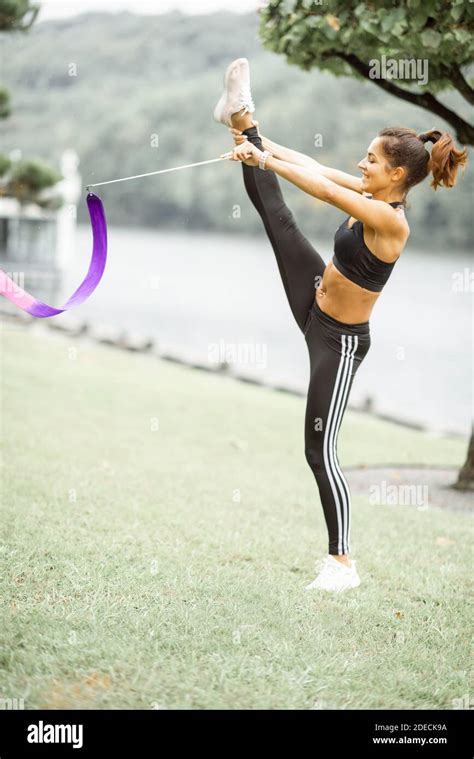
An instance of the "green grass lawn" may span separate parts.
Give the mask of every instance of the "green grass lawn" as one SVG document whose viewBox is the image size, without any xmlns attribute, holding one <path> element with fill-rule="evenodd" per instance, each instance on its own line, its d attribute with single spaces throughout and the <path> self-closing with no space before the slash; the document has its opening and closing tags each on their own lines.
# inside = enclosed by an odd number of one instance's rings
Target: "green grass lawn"
<svg viewBox="0 0 474 759">
<path fill-rule="evenodd" d="M 148 355 L 135 355 L 61 335 L 7 325 L 1 333 L 2 504 L 0 666 L 1 698 L 24 698 L 25 708 L 312 709 L 452 709 L 453 700 L 469 693 L 470 617 L 468 607 L 470 520 L 467 514 L 408 506 L 375 506 L 359 496 L 353 499 L 352 550 L 363 584 L 338 596 L 304 590 L 314 575 L 314 561 L 327 553 L 327 532 L 313 476 L 303 456 L 304 399 L 166 362 Z M 342 465 L 403 462 L 462 465 L 466 442 L 429 435 L 348 411 L 341 429 L 339 458 Z"/>
</svg>

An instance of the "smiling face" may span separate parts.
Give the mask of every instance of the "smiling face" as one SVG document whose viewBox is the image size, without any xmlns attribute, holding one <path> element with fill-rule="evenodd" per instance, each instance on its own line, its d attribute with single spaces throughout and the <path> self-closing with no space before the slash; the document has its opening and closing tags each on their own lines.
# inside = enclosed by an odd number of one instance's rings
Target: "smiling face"
<svg viewBox="0 0 474 759">
<path fill-rule="evenodd" d="M 362 173 L 362 190 L 373 195 L 387 190 L 403 193 L 403 181 L 406 176 L 406 170 L 402 167 L 391 168 L 383 150 L 383 140 L 379 137 L 375 137 L 368 147 L 366 156 L 359 162 L 358 167 Z"/>
</svg>

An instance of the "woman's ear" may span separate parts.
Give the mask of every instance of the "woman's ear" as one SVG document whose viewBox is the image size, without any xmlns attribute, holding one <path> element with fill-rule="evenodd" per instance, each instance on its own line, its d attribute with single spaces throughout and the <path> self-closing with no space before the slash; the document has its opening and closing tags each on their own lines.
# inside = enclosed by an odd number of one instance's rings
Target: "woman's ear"
<svg viewBox="0 0 474 759">
<path fill-rule="evenodd" d="M 405 181 L 407 176 L 407 172 L 405 168 L 399 166 L 392 170 L 392 180 L 398 183 L 402 181 Z"/>
</svg>

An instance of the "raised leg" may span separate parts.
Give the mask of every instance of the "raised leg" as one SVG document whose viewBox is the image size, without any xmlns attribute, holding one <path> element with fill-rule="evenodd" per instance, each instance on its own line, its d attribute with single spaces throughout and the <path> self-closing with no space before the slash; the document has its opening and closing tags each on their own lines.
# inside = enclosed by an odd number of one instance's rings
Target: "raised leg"
<svg viewBox="0 0 474 759">
<path fill-rule="evenodd" d="M 251 201 L 261 217 L 276 257 L 277 263 L 291 310 L 298 325 L 303 333 L 315 296 L 315 289 L 323 275 L 326 264 L 322 258 L 300 230 L 291 211 L 285 203 L 276 174 L 270 170 L 263 170 L 242 164 L 244 183 Z M 263 146 L 256 127 L 252 126 L 242 130 L 249 140 L 262 150 Z"/>
</svg>

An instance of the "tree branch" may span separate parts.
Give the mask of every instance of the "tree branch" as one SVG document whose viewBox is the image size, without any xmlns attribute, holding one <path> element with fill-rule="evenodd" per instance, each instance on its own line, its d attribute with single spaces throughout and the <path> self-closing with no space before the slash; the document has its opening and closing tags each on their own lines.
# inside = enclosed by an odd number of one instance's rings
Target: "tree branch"
<svg viewBox="0 0 474 759">
<path fill-rule="evenodd" d="M 381 88 L 385 91 L 394 96 L 405 100 L 424 109 L 434 113 L 442 118 L 447 122 L 455 129 L 458 140 L 463 144 L 474 145 L 474 127 L 441 103 L 430 93 L 414 93 L 404 89 L 385 79 L 372 79 L 369 75 L 370 70 L 368 65 L 359 59 L 355 54 L 338 52 L 335 51 L 331 54 L 324 57 L 338 57 L 345 61 L 361 75 Z"/>
<path fill-rule="evenodd" d="M 442 66 L 443 73 L 451 82 L 458 91 L 470 104 L 474 104 L 474 89 L 470 87 L 469 83 L 467 82 L 458 66 L 455 65 L 447 67 Z"/>
</svg>

